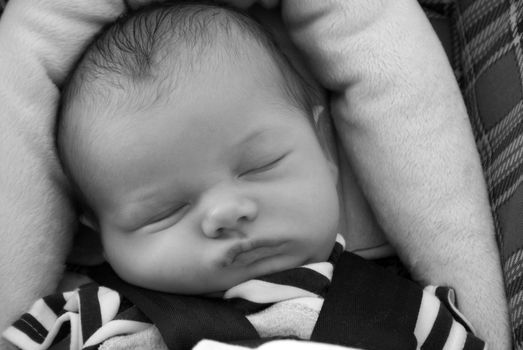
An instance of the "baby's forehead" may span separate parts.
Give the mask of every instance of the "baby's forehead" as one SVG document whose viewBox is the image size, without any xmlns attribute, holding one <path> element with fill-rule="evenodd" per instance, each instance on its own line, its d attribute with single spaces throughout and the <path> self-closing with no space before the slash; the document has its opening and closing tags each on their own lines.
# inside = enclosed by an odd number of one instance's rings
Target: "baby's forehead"
<svg viewBox="0 0 523 350">
<path fill-rule="evenodd" d="M 116 122 L 121 126 L 120 134 L 129 130 L 126 126 L 132 125 L 136 126 L 140 115 L 147 115 L 150 110 L 175 101 L 187 101 L 199 89 L 220 89 L 223 85 L 215 82 L 220 80 L 227 81 L 235 78 L 242 80 L 244 76 L 250 76 L 255 83 L 251 85 L 256 93 L 270 89 L 266 94 L 276 94 L 282 97 L 284 104 L 293 104 L 287 96 L 286 81 L 281 69 L 264 48 L 247 40 L 241 55 L 229 55 L 217 54 L 215 49 L 200 55 L 199 59 L 192 62 L 176 62 L 176 67 L 167 59 L 160 63 L 152 74 L 141 79 L 137 79 L 110 72 L 83 83 L 79 93 L 68 101 L 67 110 L 62 119 L 67 127 L 61 130 L 67 132 L 74 129 L 84 139 L 95 138 L 110 125 L 115 123 L 115 119 L 123 119 Z M 204 98 L 192 102 L 196 105 L 206 102 Z M 72 142 L 74 138 L 64 138 L 64 142 Z M 217 43 L 217 48 L 222 44 Z"/>
</svg>

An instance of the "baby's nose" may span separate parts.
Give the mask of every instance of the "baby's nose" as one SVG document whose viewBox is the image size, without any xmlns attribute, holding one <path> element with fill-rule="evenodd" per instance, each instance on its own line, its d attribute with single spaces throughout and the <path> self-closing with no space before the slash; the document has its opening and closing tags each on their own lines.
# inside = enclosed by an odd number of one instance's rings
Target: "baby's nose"
<svg viewBox="0 0 523 350">
<path fill-rule="evenodd" d="M 258 216 L 258 208 L 255 202 L 249 199 L 236 197 L 234 198 L 222 199 L 208 209 L 205 216 L 202 221 L 202 230 L 205 235 L 210 238 L 218 238 L 226 234 L 231 231 L 238 231 L 244 223 L 252 221 Z"/>
</svg>

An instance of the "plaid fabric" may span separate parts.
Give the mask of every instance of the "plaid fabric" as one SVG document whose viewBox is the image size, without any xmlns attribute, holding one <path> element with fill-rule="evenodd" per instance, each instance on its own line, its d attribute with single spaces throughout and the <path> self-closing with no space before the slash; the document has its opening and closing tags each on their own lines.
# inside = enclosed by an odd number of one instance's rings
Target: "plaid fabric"
<svg viewBox="0 0 523 350">
<path fill-rule="evenodd" d="M 452 19 L 459 49 L 458 55 L 462 75 L 458 77 L 469 113 L 487 182 L 490 199 L 495 221 L 497 239 L 500 249 L 510 310 L 515 349 L 523 349 L 523 190 L 521 184 L 523 180 L 523 52 L 522 46 L 523 22 L 523 0 L 458 0 L 453 8 Z"/>
<path fill-rule="evenodd" d="M 420 0 L 447 50 L 466 103 L 485 174 L 495 222 L 496 236 L 500 250 L 509 304 L 514 344 L 514 349 L 523 349 L 523 188 L 521 184 L 523 179 L 523 62 L 522 36 L 523 32 L 523 0 Z M 448 28 L 441 30 L 441 21 L 448 23 Z"/>
<path fill-rule="evenodd" d="M 435 28 L 445 44 L 445 35 L 450 36 L 452 42 L 446 48 L 452 63 L 466 103 L 485 174 L 495 222 L 496 236 L 500 250 L 508 297 L 514 343 L 514 349 L 523 349 L 523 188 L 521 184 L 523 180 L 523 57 L 522 41 L 523 29 L 523 0 L 420 0 Z M 449 27 L 444 31 L 438 30 L 437 21 L 446 20 Z"/>
</svg>

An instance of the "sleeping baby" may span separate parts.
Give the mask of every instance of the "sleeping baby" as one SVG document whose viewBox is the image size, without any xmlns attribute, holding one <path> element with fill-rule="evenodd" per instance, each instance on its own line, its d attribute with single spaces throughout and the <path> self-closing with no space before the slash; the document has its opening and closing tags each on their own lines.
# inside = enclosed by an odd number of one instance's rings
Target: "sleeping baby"
<svg viewBox="0 0 523 350">
<path fill-rule="evenodd" d="M 100 234 L 106 260 L 126 288 L 140 287 L 153 291 L 224 300 L 231 309 L 241 310 L 260 338 L 291 337 L 337 343 L 349 346 L 376 347 L 376 339 L 391 348 L 416 348 L 424 345 L 452 349 L 483 349 L 485 344 L 470 333 L 471 328 L 451 302 L 441 303 L 434 294 L 450 296 L 451 290 L 434 288 L 423 289 L 412 282 L 385 273 L 344 250 L 343 226 L 340 222 L 339 170 L 335 151 L 328 143 L 324 100 L 315 85 L 292 66 L 263 27 L 241 11 L 225 6 L 195 1 L 152 5 L 126 15 L 104 31 L 88 48 L 71 76 L 63 93 L 57 131 L 57 142 L 62 165 L 79 199 L 85 222 Z M 389 294 L 396 305 L 413 304 L 412 308 L 399 310 L 403 320 L 410 311 L 414 321 L 409 329 L 404 330 L 400 319 L 388 319 L 389 325 L 381 331 L 372 321 L 378 315 L 370 313 L 360 328 L 372 335 L 371 339 L 333 339 L 316 337 L 318 320 L 322 313 L 323 299 L 329 300 L 329 287 L 333 275 L 340 274 L 346 280 L 363 271 L 377 281 L 365 280 L 353 287 L 364 293 L 375 289 L 376 299 L 362 301 L 361 307 L 370 310 Z M 3 335 L 22 348 L 20 329 L 16 324 Z M 52 345 L 57 333 L 45 337 L 44 344 Z M 301 322 L 281 323 L 282 315 Z M 399 296 L 394 294 L 394 288 L 407 292 Z M 346 309 L 347 320 L 356 313 Z M 345 261 L 350 270 L 337 267 Z M 436 314 L 450 323 L 433 319 Z M 202 338 L 213 337 L 203 332 Z"/>
<path fill-rule="evenodd" d="M 162 332 L 161 325 L 125 290 L 144 291 L 146 300 L 160 295 L 200 295 L 202 300 L 222 300 L 233 315 L 240 310 L 259 338 L 286 336 L 372 348 L 379 339 L 393 349 L 387 336 L 393 334 L 398 348 L 416 348 L 422 344 L 450 348 L 483 348 L 484 344 L 472 335 L 470 326 L 453 305 L 450 289 L 423 288 L 379 270 L 349 253 L 342 253 L 346 240 L 349 247 L 355 244 L 346 216 L 351 199 L 346 186 L 348 175 L 336 152 L 344 148 L 331 146 L 325 102 L 313 83 L 292 66 L 262 27 L 240 11 L 206 2 L 180 2 L 154 6 L 129 13 L 107 29 L 88 47 L 64 89 L 57 131 L 57 143 L 62 164 L 79 200 L 85 222 L 100 234 L 106 259 L 121 282 L 109 286 L 130 299 Z M 401 315 L 379 330 L 374 322 L 380 310 L 355 319 L 355 312 L 329 293 L 338 289 L 335 276 L 358 276 L 362 279 L 340 295 L 351 296 L 366 311 L 379 304 L 387 315 Z M 335 324 L 358 324 L 369 337 L 334 339 L 318 336 L 325 321 L 323 299 L 327 305 L 335 304 L 347 319 L 336 320 Z M 436 251 L 444 237 L 434 237 L 426 252 L 413 254 L 413 246 L 396 244 L 397 253 L 409 262 L 427 266 L 428 257 L 442 256 L 449 265 L 456 257 Z M 261 282 L 287 287 L 269 300 Z M 21 347 L 19 328 L 14 325 L 4 335 Z M 270 320 L 281 320 L 282 311 L 301 323 L 291 325 Z M 469 251 L 471 262 L 482 258 L 481 251 Z M 371 300 L 357 299 L 372 291 L 377 294 Z M 56 333 L 50 334 L 42 341 L 50 346 Z M 400 322 L 408 315 L 414 321 L 407 327 Z M 383 285 L 410 292 L 395 294 Z M 168 335 L 161 333 L 168 346 L 173 345 Z M 75 312 L 67 300 L 63 310 Z M 393 298 L 395 306 L 378 301 Z M 85 328 L 80 343 L 88 343 Z M 351 328 L 344 332 L 360 335 Z M 343 141 L 343 127 L 337 126 Z M 368 282 L 363 276 L 375 276 Z M 389 312 L 396 307 L 402 312 Z M 202 338 L 213 336 L 204 332 Z"/>
</svg>

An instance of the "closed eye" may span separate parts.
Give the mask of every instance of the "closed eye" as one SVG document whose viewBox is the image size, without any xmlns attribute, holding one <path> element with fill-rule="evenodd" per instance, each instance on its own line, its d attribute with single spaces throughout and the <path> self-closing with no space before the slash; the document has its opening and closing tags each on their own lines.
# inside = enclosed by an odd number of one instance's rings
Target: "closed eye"
<svg viewBox="0 0 523 350">
<path fill-rule="evenodd" d="M 286 157 L 287 153 L 275 159 L 265 163 L 263 163 L 259 166 L 257 166 L 248 170 L 244 172 L 239 175 L 240 177 L 242 176 L 256 174 L 262 173 L 270 170 L 276 167 L 280 162 L 282 160 Z"/>
<path fill-rule="evenodd" d="M 164 211 L 162 211 L 151 217 L 141 226 L 145 228 L 157 229 L 164 226 L 171 225 L 179 221 L 188 209 L 190 205 L 186 203 L 169 209 Z"/>
</svg>

